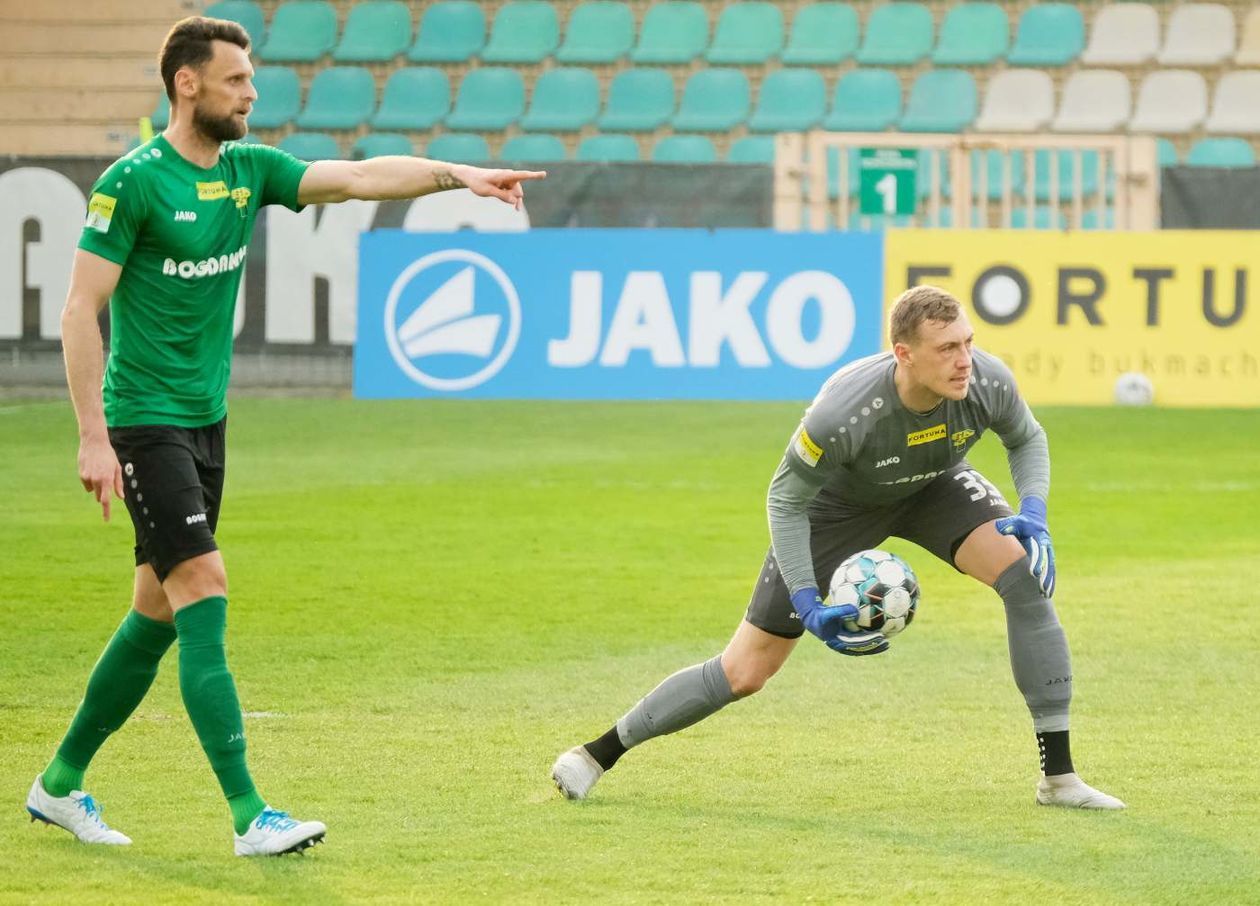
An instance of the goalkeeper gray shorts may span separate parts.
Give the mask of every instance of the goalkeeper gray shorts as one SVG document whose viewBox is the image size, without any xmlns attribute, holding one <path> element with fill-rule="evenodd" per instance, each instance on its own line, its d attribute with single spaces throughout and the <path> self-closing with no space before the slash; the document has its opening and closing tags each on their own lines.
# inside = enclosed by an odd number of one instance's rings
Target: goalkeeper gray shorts
<svg viewBox="0 0 1260 906">
<path fill-rule="evenodd" d="M 892 535 L 914 542 L 953 566 L 955 552 L 971 532 L 984 523 L 1014 514 L 1000 492 L 964 460 L 930 482 L 922 491 L 886 507 L 853 508 L 841 513 L 811 514 L 811 546 L 816 579 L 824 598 L 833 572 L 850 554 L 877 547 Z M 797 638 L 804 632 L 772 552 L 768 552 L 744 618 L 760 629 L 785 638 Z"/>
</svg>

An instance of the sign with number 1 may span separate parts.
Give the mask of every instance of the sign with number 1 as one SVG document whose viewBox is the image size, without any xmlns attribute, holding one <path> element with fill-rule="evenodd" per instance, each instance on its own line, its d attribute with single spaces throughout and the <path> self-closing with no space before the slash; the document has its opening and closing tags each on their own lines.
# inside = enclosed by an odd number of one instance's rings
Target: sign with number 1
<svg viewBox="0 0 1260 906">
<path fill-rule="evenodd" d="M 859 212 L 864 215 L 909 215 L 916 211 L 917 150 L 909 149 L 882 149 L 861 149 L 859 161 Z"/>
</svg>

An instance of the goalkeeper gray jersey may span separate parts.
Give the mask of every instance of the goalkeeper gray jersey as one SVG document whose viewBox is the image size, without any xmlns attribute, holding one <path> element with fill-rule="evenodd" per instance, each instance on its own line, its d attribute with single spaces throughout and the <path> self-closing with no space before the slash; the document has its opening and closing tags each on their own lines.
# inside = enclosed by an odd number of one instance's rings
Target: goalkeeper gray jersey
<svg viewBox="0 0 1260 906">
<path fill-rule="evenodd" d="M 1049 487 L 1049 460 L 1045 434 L 1019 393 L 1010 370 L 996 357 L 974 348 L 971 385 L 964 400 L 943 400 L 928 413 L 913 412 L 902 404 L 894 382 L 895 359 L 890 352 L 867 357 L 842 368 L 825 383 L 803 417 L 773 479 L 767 501 L 772 540 L 781 572 L 791 592 L 815 584 L 809 545 L 809 516 L 842 515 L 856 507 L 880 507 L 906 498 L 964 458 L 986 430 L 993 428 L 1007 448 L 1013 478 L 1020 497 L 1031 494 L 1046 497 Z"/>
</svg>

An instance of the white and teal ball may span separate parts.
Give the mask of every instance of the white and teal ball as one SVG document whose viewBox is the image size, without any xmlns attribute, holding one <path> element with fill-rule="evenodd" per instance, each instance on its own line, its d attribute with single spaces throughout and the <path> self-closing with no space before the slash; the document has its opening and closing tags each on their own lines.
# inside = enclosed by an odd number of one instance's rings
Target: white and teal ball
<svg viewBox="0 0 1260 906">
<path fill-rule="evenodd" d="M 920 597 L 920 586 L 912 569 L 903 559 L 889 552 L 878 550 L 866 550 L 850 556 L 834 572 L 829 589 L 829 603 L 836 605 L 850 604 L 858 608 L 857 624 L 861 628 L 881 632 L 888 637 L 903 631 L 914 620 Z"/>
</svg>

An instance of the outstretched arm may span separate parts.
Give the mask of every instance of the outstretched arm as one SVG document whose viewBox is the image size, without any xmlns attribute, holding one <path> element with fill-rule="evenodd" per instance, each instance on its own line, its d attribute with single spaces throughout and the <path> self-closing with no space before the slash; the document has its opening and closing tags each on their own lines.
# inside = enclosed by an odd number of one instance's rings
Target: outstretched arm
<svg viewBox="0 0 1260 906">
<path fill-rule="evenodd" d="M 351 199 L 372 200 L 408 199 L 448 189 L 467 188 L 477 195 L 497 198 L 518 208 L 523 198 L 523 182 L 545 178 L 547 172 L 490 169 L 405 156 L 384 156 L 361 161 L 316 161 L 305 170 L 298 188 L 299 204 L 336 203 Z"/>
</svg>

